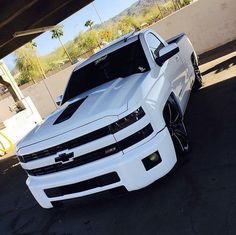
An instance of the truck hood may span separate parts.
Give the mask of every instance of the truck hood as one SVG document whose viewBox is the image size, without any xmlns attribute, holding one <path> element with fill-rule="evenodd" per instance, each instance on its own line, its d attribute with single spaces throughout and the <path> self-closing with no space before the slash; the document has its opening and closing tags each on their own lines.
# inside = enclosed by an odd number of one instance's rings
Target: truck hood
<svg viewBox="0 0 236 235">
<path fill-rule="evenodd" d="M 116 116 L 128 110 L 128 101 L 130 100 L 137 90 L 141 83 L 140 80 L 144 78 L 146 74 L 136 74 L 128 77 L 123 78 L 119 78 L 112 81 L 104 84 L 80 95 L 74 99 L 66 103 L 62 106 L 56 111 L 49 116 L 38 126 L 34 129 L 18 144 L 17 149 L 21 148 L 25 146 L 31 145 L 63 134 L 69 131 L 80 127 L 90 123 L 108 116 Z"/>
</svg>

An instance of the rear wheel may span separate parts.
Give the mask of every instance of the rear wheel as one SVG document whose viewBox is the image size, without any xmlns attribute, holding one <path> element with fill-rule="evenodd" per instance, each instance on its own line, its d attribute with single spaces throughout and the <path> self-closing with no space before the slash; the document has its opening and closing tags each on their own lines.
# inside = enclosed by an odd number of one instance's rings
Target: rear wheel
<svg viewBox="0 0 236 235">
<path fill-rule="evenodd" d="M 178 159 L 182 156 L 189 151 L 189 142 L 187 132 L 183 121 L 183 117 L 181 112 L 180 111 L 173 98 L 169 98 L 166 105 L 165 106 L 163 114 L 168 129 L 174 145 Z"/>
</svg>

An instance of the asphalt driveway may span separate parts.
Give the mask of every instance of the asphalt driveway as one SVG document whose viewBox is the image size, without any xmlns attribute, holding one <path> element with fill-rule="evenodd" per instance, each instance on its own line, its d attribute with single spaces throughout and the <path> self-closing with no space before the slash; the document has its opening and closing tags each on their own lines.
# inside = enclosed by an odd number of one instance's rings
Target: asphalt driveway
<svg viewBox="0 0 236 235">
<path fill-rule="evenodd" d="M 236 235 L 236 120 L 236 52 L 235 52 L 200 66 L 204 76 L 204 88 L 192 94 L 186 115 L 186 123 L 191 142 L 191 150 L 187 162 L 179 167 L 167 177 L 142 190 L 130 193 L 118 195 L 103 194 L 86 198 L 80 199 L 59 209 L 47 210 L 40 208 L 29 192 L 25 185 L 26 175 L 17 163 L 16 158 L 9 158 L 0 161 L 0 187 L 1 191 L 0 202 L 0 234 L 7 234 L 101 234 L 105 235 L 136 234 L 147 234 L 170 235 L 174 234 L 201 235 L 217 234 L 222 235 Z"/>
</svg>

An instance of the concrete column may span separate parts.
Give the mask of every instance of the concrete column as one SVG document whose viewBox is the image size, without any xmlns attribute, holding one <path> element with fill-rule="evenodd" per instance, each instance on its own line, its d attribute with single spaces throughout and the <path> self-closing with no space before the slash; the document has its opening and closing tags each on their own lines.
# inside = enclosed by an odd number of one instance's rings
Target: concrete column
<svg viewBox="0 0 236 235">
<path fill-rule="evenodd" d="M 23 94 L 16 83 L 9 70 L 5 64 L 1 59 L 0 61 L 0 83 L 7 87 L 14 100 L 16 104 L 17 109 L 20 111 L 24 109 L 26 108 L 22 102 L 23 98 L 24 100 L 24 96 Z"/>
</svg>

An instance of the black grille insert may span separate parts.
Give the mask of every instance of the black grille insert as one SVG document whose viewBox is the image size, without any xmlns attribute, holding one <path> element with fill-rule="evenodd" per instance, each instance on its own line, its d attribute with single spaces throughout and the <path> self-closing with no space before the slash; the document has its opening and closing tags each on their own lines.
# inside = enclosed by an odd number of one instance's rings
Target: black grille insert
<svg viewBox="0 0 236 235">
<path fill-rule="evenodd" d="M 95 140 L 106 136 L 110 134 L 109 128 L 107 127 L 105 127 L 85 135 L 69 141 L 59 145 L 46 149 L 41 151 L 26 155 L 22 156 L 18 156 L 18 157 L 20 161 L 25 163 L 30 161 L 42 158 L 56 154 L 58 152 L 60 152 L 67 149 L 71 149 L 84 144 L 91 142 Z"/>
<path fill-rule="evenodd" d="M 101 176 L 95 177 L 95 178 L 80 182 L 73 184 L 63 186 L 47 189 L 44 190 L 46 194 L 49 198 L 57 197 L 65 195 L 70 194 L 76 193 L 92 189 L 99 187 L 104 187 L 104 186 L 119 182 L 121 180 L 116 172 L 112 172 Z"/>
<path fill-rule="evenodd" d="M 62 162 L 47 166 L 31 170 L 25 170 L 27 171 L 29 175 L 38 176 L 57 172 L 76 167 L 95 161 L 109 156 L 119 152 L 137 143 L 146 138 L 153 133 L 153 129 L 150 123 L 147 126 L 130 136 L 116 143 L 97 150 L 81 156 L 74 158 L 73 161 L 66 163 L 62 163 Z"/>
</svg>

